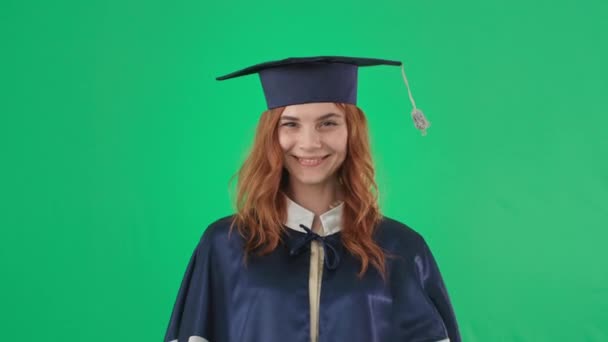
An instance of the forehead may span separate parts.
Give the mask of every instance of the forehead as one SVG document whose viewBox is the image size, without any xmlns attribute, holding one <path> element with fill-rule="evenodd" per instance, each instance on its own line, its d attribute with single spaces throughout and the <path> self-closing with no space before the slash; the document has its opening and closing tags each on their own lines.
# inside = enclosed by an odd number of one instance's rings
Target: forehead
<svg viewBox="0 0 608 342">
<path fill-rule="evenodd" d="M 280 117 L 284 117 L 286 116 L 299 118 L 304 120 L 309 119 L 313 120 L 330 113 L 334 113 L 341 117 L 343 116 L 344 112 L 337 106 L 333 103 L 329 102 L 318 102 L 314 103 L 308 103 L 295 105 L 291 105 L 286 107 Z"/>
</svg>

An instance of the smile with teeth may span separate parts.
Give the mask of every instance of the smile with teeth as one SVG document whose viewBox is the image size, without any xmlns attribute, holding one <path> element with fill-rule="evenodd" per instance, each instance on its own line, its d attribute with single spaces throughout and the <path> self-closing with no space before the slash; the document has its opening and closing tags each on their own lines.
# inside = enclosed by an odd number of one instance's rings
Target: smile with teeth
<svg viewBox="0 0 608 342">
<path fill-rule="evenodd" d="M 311 159 L 307 158 L 301 158 L 295 157 L 301 165 L 306 166 L 317 166 L 323 162 L 323 160 L 325 160 L 327 156 L 320 158 L 315 158 Z"/>
</svg>

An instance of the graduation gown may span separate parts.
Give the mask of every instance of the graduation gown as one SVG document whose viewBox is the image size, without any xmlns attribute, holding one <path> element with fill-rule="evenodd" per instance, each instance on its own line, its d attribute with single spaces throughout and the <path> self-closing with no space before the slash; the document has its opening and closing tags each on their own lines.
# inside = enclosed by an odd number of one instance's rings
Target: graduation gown
<svg viewBox="0 0 608 342">
<path fill-rule="evenodd" d="M 269 255 L 258 257 L 250 254 L 246 268 L 242 262 L 244 241 L 236 230 L 228 237 L 232 216 L 220 218 L 208 226 L 195 248 L 187 266 L 172 312 L 164 340 L 166 342 L 234 342 L 238 341 L 267 342 L 291 341 L 296 342 L 361 341 L 461 342 L 455 314 L 437 264 L 423 237 L 405 224 L 384 216 L 374 236 L 375 240 L 383 249 L 399 257 L 387 260 L 388 280 L 385 284 L 376 269 L 370 266 L 362 280 L 357 279 L 360 266 L 358 259 L 349 254 L 340 241 L 342 204 L 320 215 L 322 229 L 318 233 L 311 230 L 314 214 L 286 197 L 288 203 L 285 242 Z"/>
</svg>

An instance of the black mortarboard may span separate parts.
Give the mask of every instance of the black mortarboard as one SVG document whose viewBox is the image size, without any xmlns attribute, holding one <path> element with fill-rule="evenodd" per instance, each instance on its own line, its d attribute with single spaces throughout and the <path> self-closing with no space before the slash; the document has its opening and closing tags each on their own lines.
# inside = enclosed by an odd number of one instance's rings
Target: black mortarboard
<svg viewBox="0 0 608 342">
<path fill-rule="evenodd" d="M 421 110 L 417 109 L 409 87 L 402 62 L 398 61 L 370 58 L 335 56 L 319 56 L 315 57 L 297 57 L 261 63 L 215 78 L 219 81 L 255 73 L 259 73 L 267 104 L 268 109 L 297 104 L 316 102 L 342 102 L 356 105 L 357 93 L 357 81 L 358 67 L 384 65 L 401 66 L 402 73 L 413 108 L 412 115 L 415 126 L 426 136 L 426 130 L 430 125 Z"/>
</svg>

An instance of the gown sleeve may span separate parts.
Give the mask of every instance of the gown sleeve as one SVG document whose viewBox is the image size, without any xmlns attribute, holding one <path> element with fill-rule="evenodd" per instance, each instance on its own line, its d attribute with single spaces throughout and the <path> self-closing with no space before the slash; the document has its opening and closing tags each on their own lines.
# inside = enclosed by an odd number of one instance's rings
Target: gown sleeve
<svg viewBox="0 0 608 342">
<path fill-rule="evenodd" d="M 211 255 L 209 238 L 206 230 L 198 243 L 191 256 L 183 277 L 175 302 L 165 336 L 163 342 L 211 342 L 213 331 L 212 318 L 212 300 L 213 296 L 212 291 L 212 284 Z"/>
<path fill-rule="evenodd" d="M 454 311 L 450 301 L 446 286 L 441 275 L 438 265 L 428 245 L 423 238 L 423 259 L 424 264 L 423 269 L 427 271 L 424 272 L 422 281 L 424 289 L 438 311 L 438 312 L 442 318 L 448 334 L 448 339 L 444 341 L 455 342 L 461 342 L 461 338 Z"/>
</svg>

